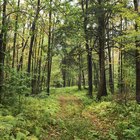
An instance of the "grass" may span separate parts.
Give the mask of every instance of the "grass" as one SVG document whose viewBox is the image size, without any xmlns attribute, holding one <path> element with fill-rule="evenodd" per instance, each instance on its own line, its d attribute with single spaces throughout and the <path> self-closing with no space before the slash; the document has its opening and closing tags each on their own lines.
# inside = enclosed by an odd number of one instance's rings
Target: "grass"
<svg viewBox="0 0 140 140">
<path fill-rule="evenodd" d="M 47 96 L 45 92 L 43 92 L 39 95 L 35 97 L 22 97 L 21 105 L 20 107 L 21 109 L 19 113 L 19 109 L 18 104 L 16 105 L 6 107 L 1 105 L 0 108 L 0 140 L 139 140 L 140 136 L 140 116 L 140 106 L 136 104 L 133 100 L 128 102 L 127 105 L 116 102 L 112 97 L 106 98 L 101 102 L 96 102 L 95 98 L 90 99 L 86 96 L 87 90 L 78 91 L 76 86 L 71 88 L 65 88 L 51 89 L 51 95 Z"/>
</svg>

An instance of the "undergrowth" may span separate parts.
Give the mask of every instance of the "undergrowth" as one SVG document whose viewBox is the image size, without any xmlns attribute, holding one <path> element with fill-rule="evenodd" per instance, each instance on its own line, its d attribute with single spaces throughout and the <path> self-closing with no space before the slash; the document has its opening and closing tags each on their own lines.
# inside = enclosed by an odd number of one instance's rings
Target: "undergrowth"
<svg viewBox="0 0 140 140">
<path fill-rule="evenodd" d="M 140 106 L 136 104 L 133 100 L 129 101 L 125 104 L 117 101 L 115 98 L 110 96 L 105 98 L 100 102 L 96 102 L 96 98 L 90 99 L 87 95 L 87 90 L 78 91 L 76 87 L 71 88 L 51 89 L 51 95 L 47 96 L 45 92 L 42 93 L 34 97 L 28 96 L 21 96 L 21 101 L 17 102 L 12 105 L 0 105 L 0 140 L 140 140 Z M 18 107 L 20 102 L 20 108 Z"/>
</svg>

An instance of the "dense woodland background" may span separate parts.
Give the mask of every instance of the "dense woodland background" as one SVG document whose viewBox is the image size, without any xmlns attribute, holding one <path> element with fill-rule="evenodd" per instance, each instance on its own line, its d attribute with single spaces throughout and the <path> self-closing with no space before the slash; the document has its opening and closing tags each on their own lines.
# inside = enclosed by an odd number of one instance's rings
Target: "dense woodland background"
<svg viewBox="0 0 140 140">
<path fill-rule="evenodd" d="M 140 140 L 140 120 L 138 116 L 140 115 L 140 108 L 138 104 L 140 104 L 140 14 L 140 0 L 0 0 L 0 104 L 0 139 L 5 140 L 39 139 L 40 140 L 46 139 L 79 140 L 108 139 L 119 140 Z M 95 125 L 99 128 L 95 129 L 88 127 Z M 67 113 L 67 106 L 70 106 L 70 109 Z M 71 121 L 65 118 L 77 119 Z M 76 114 L 83 117 L 78 118 Z M 107 120 L 103 121 L 105 115 Z M 72 112 L 67 116 L 63 115 Z M 100 114 L 103 110 L 105 114 Z M 59 115 L 55 113 L 60 111 Z M 56 116 L 60 117 L 58 121 Z M 81 122 L 76 122 L 81 119 Z M 92 121 L 94 125 L 91 125 Z"/>
</svg>

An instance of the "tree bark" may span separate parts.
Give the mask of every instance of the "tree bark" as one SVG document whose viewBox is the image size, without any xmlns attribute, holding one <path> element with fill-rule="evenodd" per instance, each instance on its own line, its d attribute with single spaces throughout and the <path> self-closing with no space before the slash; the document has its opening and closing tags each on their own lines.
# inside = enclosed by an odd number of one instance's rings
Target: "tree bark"
<svg viewBox="0 0 140 140">
<path fill-rule="evenodd" d="M 136 99 L 137 103 L 139 103 L 140 105 L 140 54 L 139 50 L 140 46 L 140 40 L 138 40 L 137 37 L 135 42 L 136 44 L 136 54 L 135 52 L 136 58 Z M 138 0 L 134 0 L 134 7 L 136 12 L 138 13 L 139 12 L 138 7 Z M 138 25 L 136 21 L 135 26 L 135 30 L 138 31 Z"/>
<path fill-rule="evenodd" d="M 63 87 L 66 87 L 66 58 L 64 57 L 62 61 L 62 73 L 63 83 Z"/>
<path fill-rule="evenodd" d="M 40 9 L 40 0 L 38 0 L 37 5 L 37 9 L 35 17 L 32 24 L 31 31 L 31 38 L 29 51 L 28 60 L 28 66 L 27 71 L 30 75 L 31 66 L 31 62 L 33 47 L 35 37 L 36 23 L 37 22 Z"/>
<path fill-rule="evenodd" d="M 79 90 L 83 89 L 81 88 L 82 82 L 81 84 L 82 80 L 81 82 L 82 78 L 81 71 L 81 54 L 79 52 L 79 59 L 78 57 L 79 61 L 78 59 L 79 63 L 79 68 L 78 81 L 78 90 Z"/>
<path fill-rule="evenodd" d="M 30 37 L 28 37 L 24 45 L 24 42 L 22 45 L 22 50 L 21 54 L 18 65 L 17 71 L 19 71 L 21 68 L 22 70 L 23 62 L 24 51 L 27 45 L 29 38 Z"/>
<path fill-rule="evenodd" d="M 82 70 L 82 76 L 83 84 L 83 88 L 86 89 L 86 84 L 85 77 L 84 70 Z"/>
<path fill-rule="evenodd" d="M 122 50 L 123 46 L 122 41 L 121 41 L 119 53 L 119 59 L 118 63 L 119 61 L 118 75 L 118 83 L 119 93 L 121 93 L 121 94 L 125 91 L 124 86 L 124 81 L 123 68 L 123 60 L 125 55 L 124 54 Z M 122 34 L 123 27 L 122 18 L 121 16 L 121 20 L 120 23 L 121 21 L 120 30 Z"/>
<path fill-rule="evenodd" d="M 17 34 L 18 24 L 18 20 L 19 14 L 17 13 L 15 21 L 15 28 L 14 35 L 13 48 L 13 55 L 12 64 L 12 68 L 14 68 L 15 64 L 15 60 L 16 50 L 16 46 Z M 20 0 L 18 0 L 18 10 L 20 5 Z"/>
<path fill-rule="evenodd" d="M 95 92 L 98 88 L 99 82 L 99 76 L 97 64 L 94 62 L 93 61 L 94 71 L 94 80 Z"/>
<path fill-rule="evenodd" d="M 6 12 L 7 0 L 4 0 L 3 3 L 2 19 L 1 31 L 0 36 L 0 102 L 2 102 L 2 97 L 3 89 L 4 75 L 4 61 L 5 57 L 6 43 L 6 39 L 5 41 L 6 37 L 6 28 L 8 28 L 4 26 L 8 25 L 6 23 Z"/>
<path fill-rule="evenodd" d="M 50 9 L 49 14 L 49 26 L 48 41 L 48 54 L 47 52 L 48 57 L 47 72 L 47 93 L 49 96 L 50 92 L 50 85 L 51 71 L 51 41 L 52 35 L 51 31 L 52 27 L 52 9 L 51 9 Z M 52 0 L 50 0 L 50 7 L 51 8 Z"/>
<path fill-rule="evenodd" d="M 112 71 L 112 58 L 111 58 L 110 35 L 109 35 L 109 31 L 107 31 L 108 33 L 107 33 L 107 39 L 109 40 L 107 41 L 107 46 L 108 46 L 108 59 L 109 59 L 109 87 L 110 87 L 110 92 L 113 94 L 114 93 L 114 81 L 113 81 L 113 71 Z M 109 29 L 109 25 L 108 25 L 108 29 Z M 109 24 L 109 23 L 108 23 Z"/>
<path fill-rule="evenodd" d="M 42 59 L 42 48 L 44 41 L 44 36 L 42 36 L 41 41 L 41 42 L 38 54 L 39 55 L 38 66 L 38 76 L 37 87 L 39 89 L 37 89 L 39 93 L 41 90 L 40 86 L 41 88 L 41 73 Z"/>
<path fill-rule="evenodd" d="M 82 1 L 82 8 L 84 16 L 84 29 L 85 37 L 86 45 L 87 57 L 88 67 L 87 65 L 88 71 L 88 94 L 92 99 L 92 93 L 93 89 L 92 82 L 92 49 L 89 45 L 88 32 L 87 26 L 88 24 L 88 6 L 89 0 L 86 0 L 85 3 L 85 7 L 84 5 L 84 1 Z"/>
<path fill-rule="evenodd" d="M 99 45 L 99 60 L 100 64 L 99 62 L 100 66 L 100 78 L 99 89 L 97 97 L 98 100 L 100 100 L 102 96 L 106 96 L 107 94 L 106 81 L 105 66 L 105 12 L 103 8 L 102 6 L 101 8 L 102 2 L 99 0 L 98 0 L 100 9 L 100 14 L 98 14 L 98 29 Z"/>
</svg>

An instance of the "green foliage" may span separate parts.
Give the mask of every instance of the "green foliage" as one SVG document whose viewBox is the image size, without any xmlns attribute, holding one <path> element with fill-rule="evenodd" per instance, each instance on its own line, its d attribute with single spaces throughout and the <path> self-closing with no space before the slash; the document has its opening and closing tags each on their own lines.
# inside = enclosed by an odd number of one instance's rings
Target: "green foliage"
<svg viewBox="0 0 140 140">
<path fill-rule="evenodd" d="M 11 69 L 8 67 L 5 68 L 5 72 L 7 76 L 6 80 L 5 78 L 4 87 L 3 103 L 6 103 L 6 105 L 9 105 L 17 103 L 18 100 L 19 102 L 19 96 L 27 94 L 31 93 L 30 92 L 30 88 L 28 88 L 31 78 L 24 72 L 20 72 L 16 73 L 18 72 L 14 69 Z"/>
<path fill-rule="evenodd" d="M 0 123 L 0 136 L 1 140 L 19 140 L 38 139 L 43 139 L 43 137 L 46 137 L 49 126 L 50 125 L 52 124 L 52 121 L 56 114 L 59 110 L 59 105 L 57 101 L 53 97 L 41 99 L 40 98 L 24 97 L 23 98 L 22 105 L 22 109 L 20 112 L 20 114 L 17 114 L 17 108 L 14 106 L 7 107 L 7 109 L 9 110 L 5 111 L 3 106 L 2 105 L 3 109 L 1 110 Z M 10 114 L 12 115 L 8 115 L 8 113 Z"/>
<path fill-rule="evenodd" d="M 119 114 L 120 118 L 121 119 L 118 119 L 116 126 L 116 131 L 117 131 L 116 133 L 120 139 L 123 138 L 121 139 L 125 138 L 129 140 L 135 139 L 138 140 L 140 136 L 140 118 L 138 117 L 140 113 L 140 107 L 138 105 L 134 105 L 136 104 L 132 102 L 132 103 L 127 106 L 119 108 L 120 112 L 123 112 Z"/>
<path fill-rule="evenodd" d="M 79 140 L 84 139 L 91 140 L 99 138 L 98 132 L 96 132 L 94 131 L 92 125 L 91 127 L 91 123 L 88 120 L 79 118 L 73 118 L 66 121 L 68 122 L 65 122 L 65 127 L 64 131 L 62 128 L 63 131 L 61 137 L 61 139 L 65 140 L 76 139 L 74 140 Z"/>
<path fill-rule="evenodd" d="M 101 102 L 97 102 L 93 99 L 88 98 L 86 90 L 78 91 L 76 86 L 72 88 L 65 88 L 51 89 L 52 95 L 50 96 L 46 96 L 46 92 L 43 92 L 35 97 L 26 97 L 22 96 L 22 104 L 20 112 L 18 112 L 18 107 L 15 107 L 15 105 L 5 107 L 4 105 L 0 105 L 0 136 L 1 140 L 33 140 L 31 139 L 40 140 L 46 139 L 55 140 L 55 139 L 62 140 L 68 140 L 72 139 L 79 140 L 83 139 L 88 140 L 109 140 L 107 139 L 116 140 L 132 140 L 134 139 L 139 140 L 140 134 L 140 118 L 138 117 L 140 114 L 140 106 L 133 101 L 129 101 L 126 105 L 111 100 L 115 97 L 110 97 L 105 99 Z"/>
</svg>

